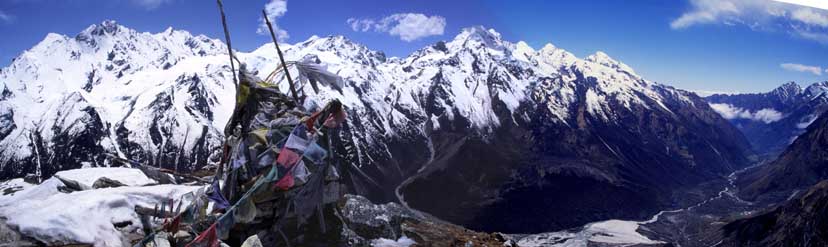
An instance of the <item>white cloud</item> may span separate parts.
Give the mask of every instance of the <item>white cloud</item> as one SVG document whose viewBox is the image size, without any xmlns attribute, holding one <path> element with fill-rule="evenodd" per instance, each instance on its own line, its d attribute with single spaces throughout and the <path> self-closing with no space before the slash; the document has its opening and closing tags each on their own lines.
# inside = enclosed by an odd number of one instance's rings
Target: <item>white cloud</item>
<svg viewBox="0 0 828 247">
<path fill-rule="evenodd" d="M 172 1 L 170 0 L 132 0 L 132 2 L 145 8 L 148 10 L 151 10 L 156 8 L 163 4 L 164 3 Z"/>
<path fill-rule="evenodd" d="M 775 122 L 781 119 L 782 119 L 783 114 L 773 109 L 767 108 L 758 111 L 754 114 L 753 119 L 757 121 L 761 121 L 767 123 Z"/>
<path fill-rule="evenodd" d="M 828 27 L 828 14 L 824 13 L 824 11 L 818 12 L 811 8 L 798 8 L 792 12 L 791 16 L 793 19 L 809 25 L 813 25 L 823 27 Z"/>
<path fill-rule="evenodd" d="M 352 30 L 360 32 L 367 32 L 372 30 L 376 32 L 386 32 L 393 36 L 397 36 L 404 41 L 412 41 L 429 36 L 440 35 L 444 33 L 446 22 L 445 18 L 441 16 L 429 16 L 419 13 L 396 13 L 378 20 L 370 19 L 362 19 L 350 18 L 345 22 L 349 24 Z"/>
<path fill-rule="evenodd" d="M 7 23 L 10 23 L 14 21 L 14 16 L 7 14 L 1 10 L 0 11 L 0 21 Z"/>
<path fill-rule="evenodd" d="M 783 118 L 783 114 L 773 109 L 769 108 L 762 109 L 754 113 L 748 110 L 728 104 L 723 104 L 709 103 L 710 107 L 724 118 L 729 120 L 736 119 L 749 119 L 755 121 L 760 121 L 766 123 L 766 124 L 778 121 Z"/>
<path fill-rule="evenodd" d="M 828 1 L 820 0 L 774 0 L 774 1 L 787 3 L 805 6 L 811 7 L 815 8 L 828 10 Z"/>
<path fill-rule="evenodd" d="M 705 0 L 692 0 L 693 10 L 683 14 L 678 18 L 672 21 L 670 24 L 672 29 L 679 29 L 688 27 L 697 24 L 707 24 L 727 21 L 732 16 L 736 16 L 742 14 L 742 7 L 735 1 Z"/>
<path fill-rule="evenodd" d="M 374 27 L 376 23 L 374 20 L 370 19 L 360 19 L 350 18 L 345 21 L 351 26 L 351 29 L 355 31 L 366 32 L 370 31 L 372 27 Z"/>
<path fill-rule="evenodd" d="M 804 30 L 800 28 L 794 28 L 794 29 L 793 33 L 798 37 L 805 39 L 814 41 L 820 43 L 824 45 L 828 45 L 828 33 L 818 32 L 819 31 Z"/>
<path fill-rule="evenodd" d="M 283 40 L 288 38 L 289 36 L 286 30 L 280 28 L 277 24 L 277 19 L 285 15 L 287 11 L 287 0 L 272 0 L 266 4 L 264 8 L 273 27 L 273 30 L 276 35 L 278 39 Z M 261 35 L 269 35 L 271 31 L 269 31 L 266 23 L 263 17 L 260 17 L 259 20 L 260 24 L 256 32 Z"/>
<path fill-rule="evenodd" d="M 690 9 L 669 23 L 672 29 L 683 29 L 696 25 L 713 24 L 736 25 L 744 25 L 756 30 L 772 31 L 783 30 L 796 37 L 819 42 L 828 45 L 828 10 L 815 8 L 810 6 L 821 6 L 827 4 L 811 4 L 797 5 L 784 2 L 808 2 L 809 0 L 796 1 L 792 0 L 777 1 L 765 0 L 690 0 Z"/>
<path fill-rule="evenodd" d="M 780 64 L 780 67 L 786 70 L 798 72 L 806 72 L 811 73 L 815 75 L 822 75 L 822 68 L 818 66 L 812 66 L 800 64 L 792 63 L 782 63 L 784 64 Z"/>
</svg>

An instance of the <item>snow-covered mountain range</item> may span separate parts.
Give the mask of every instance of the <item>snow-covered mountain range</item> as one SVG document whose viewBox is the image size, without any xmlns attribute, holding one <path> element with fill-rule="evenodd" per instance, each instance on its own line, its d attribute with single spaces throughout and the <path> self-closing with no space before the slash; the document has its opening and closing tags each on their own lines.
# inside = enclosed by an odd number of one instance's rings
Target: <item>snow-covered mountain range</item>
<svg viewBox="0 0 828 247">
<path fill-rule="evenodd" d="M 342 100 L 350 114 L 343 133 L 348 159 L 357 169 L 342 171 L 350 178 L 352 190 L 376 201 L 394 201 L 476 229 L 522 232 L 534 232 L 567 228 L 600 219 L 619 217 L 643 217 L 670 203 L 673 193 L 749 164 L 753 154 L 744 136 L 695 94 L 642 79 L 631 67 L 600 52 L 582 59 L 550 44 L 536 50 L 522 42 L 510 43 L 494 30 L 472 26 L 450 40 L 425 47 L 404 58 L 390 57 L 340 36 L 314 37 L 282 48 L 288 60 L 312 59 L 345 79 L 345 86 L 341 91 L 323 87 L 318 93 L 308 90 L 308 109 L 334 98 Z M 51 34 L 0 71 L 0 178 L 17 177 L 31 173 L 47 177 L 58 171 L 85 166 L 108 166 L 104 153 L 112 153 L 156 166 L 187 171 L 217 162 L 223 127 L 233 107 L 234 88 L 223 42 L 173 29 L 154 34 L 138 32 L 109 21 L 91 26 L 74 37 Z M 274 47 L 270 43 L 250 52 L 236 54 L 249 70 L 264 78 L 278 65 Z"/>
<path fill-rule="evenodd" d="M 828 81 L 814 83 L 804 88 L 793 82 L 786 83 L 769 92 L 750 94 L 717 94 L 706 97 L 716 111 L 720 113 L 744 133 L 757 152 L 771 156 L 775 156 L 782 152 L 789 144 L 793 143 L 796 137 L 805 132 L 806 128 L 828 109 Z"/>
<path fill-rule="evenodd" d="M 221 107 L 221 102 L 232 102 L 233 97 L 224 79 L 232 74 L 217 60 L 224 43 L 204 36 L 193 36 L 186 32 L 170 29 L 158 34 L 141 33 L 118 25 L 111 20 L 91 26 L 74 37 L 50 34 L 41 42 L 14 59 L 11 65 L 0 72 L 3 94 L 0 109 L 4 124 L 0 136 L 3 148 L 0 157 L 4 177 L 19 176 L 28 173 L 40 173 L 47 177 L 60 170 L 85 166 L 107 166 L 103 154 L 109 152 L 149 161 L 175 164 L 207 161 L 207 155 L 221 138 L 212 123 L 219 124 L 229 118 L 227 107 Z"/>
</svg>

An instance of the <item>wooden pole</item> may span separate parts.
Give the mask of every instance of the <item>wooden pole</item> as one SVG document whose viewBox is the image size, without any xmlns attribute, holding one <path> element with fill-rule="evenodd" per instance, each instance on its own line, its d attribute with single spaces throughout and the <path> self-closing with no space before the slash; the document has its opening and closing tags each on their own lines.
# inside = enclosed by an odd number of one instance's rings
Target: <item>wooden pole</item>
<svg viewBox="0 0 828 247">
<path fill-rule="evenodd" d="M 223 5 L 221 0 L 217 0 L 218 7 L 220 11 L 221 19 L 229 54 L 230 60 L 231 71 L 233 75 L 233 82 L 235 86 L 236 92 L 236 96 L 233 103 L 234 106 L 233 113 L 225 128 L 225 140 L 223 150 L 225 152 L 223 156 L 228 158 L 229 146 L 227 140 L 231 134 L 231 131 L 234 126 L 232 126 L 236 117 L 238 104 L 237 101 L 239 97 L 240 89 L 240 83 L 237 79 L 235 72 L 235 66 L 233 62 L 234 58 L 231 43 L 229 31 L 227 26 L 226 19 L 223 9 Z M 218 168 L 214 177 L 214 180 L 219 180 L 223 175 L 224 171 L 224 163 L 228 161 L 226 159 L 222 159 L 218 165 Z"/>
<path fill-rule="evenodd" d="M 278 45 L 277 39 L 273 30 L 272 25 L 268 18 L 266 10 L 262 10 L 264 20 L 265 20 L 270 32 L 273 41 L 278 54 L 279 58 L 288 81 L 290 90 L 296 104 L 299 105 L 300 103 L 296 89 L 295 89 L 293 81 L 290 75 L 288 70 L 287 65 L 283 57 L 283 54 Z"/>
<path fill-rule="evenodd" d="M 223 5 L 221 0 L 217 0 L 218 6 L 220 11 L 221 19 L 225 36 L 225 40 L 227 44 L 230 61 L 231 71 L 233 74 L 233 80 L 234 84 L 237 88 L 238 90 L 238 83 L 237 78 L 235 72 L 235 66 L 233 62 L 233 54 L 230 37 L 229 31 L 227 26 L 226 19 L 223 9 Z"/>
</svg>

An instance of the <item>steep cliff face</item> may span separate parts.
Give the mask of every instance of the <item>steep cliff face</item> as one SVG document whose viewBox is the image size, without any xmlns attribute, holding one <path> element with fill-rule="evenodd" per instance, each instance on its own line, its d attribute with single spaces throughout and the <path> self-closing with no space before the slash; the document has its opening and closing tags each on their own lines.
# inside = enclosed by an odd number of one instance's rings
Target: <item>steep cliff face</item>
<svg viewBox="0 0 828 247">
<path fill-rule="evenodd" d="M 670 203 L 672 193 L 748 165 L 753 155 L 743 135 L 693 93 L 644 80 L 628 66 L 600 52 L 583 59 L 550 44 L 536 51 L 523 42 L 509 43 L 493 30 L 472 26 L 450 40 L 425 47 L 404 58 L 391 58 L 341 36 L 315 37 L 283 48 L 288 60 L 314 61 L 346 79 L 343 90 L 322 87 L 318 93 L 308 89 L 306 108 L 312 109 L 336 97 L 348 108 L 349 118 L 341 137 L 345 142 L 341 150 L 353 165 L 342 173 L 352 182 L 351 189 L 377 202 L 397 201 L 451 221 L 485 230 L 536 232 L 567 228 L 600 219 L 643 217 Z M 170 169 L 191 170 L 216 162 L 222 138 L 221 130 L 232 108 L 234 94 L 222 42 L 170 29 L 158 34 L 139 33 L 110 21 L 94 25 L 73 38 L 52 34 L 0 72 L 3 91 L 0 101 L 0 123 L 2 178 L 38 172 L 47 177 L 57 170 L 85 166 L 106 166 L 103 153 L 109 152 Z M 260 77 L 266 77 L 278 64 L 272 44 L 248 53 L 238 53 L 239 59 Z"/>
</svg>

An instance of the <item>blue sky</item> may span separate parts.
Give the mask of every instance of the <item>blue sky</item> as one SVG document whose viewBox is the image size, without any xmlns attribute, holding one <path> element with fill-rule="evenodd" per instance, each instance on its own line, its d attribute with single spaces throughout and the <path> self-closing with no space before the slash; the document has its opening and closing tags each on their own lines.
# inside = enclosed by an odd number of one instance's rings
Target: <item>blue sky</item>
<svg viewBox="0 0 828 247">
<path fill-rule="evenodd" d="M 522 39 L 537 49 L 549 42 L 582 58 L 599 50 L 629 65 L 647 79 L 691 90 L 755 92 L 769 90 L 787 81 L 797 81 L 804 85 L 828 79 L 828 11 L 819 9 L 761 0 L 638 0 L 624 1 L 602 0 L 566 1 L 471 1 L 467 0 L 375 1 L 225 0 L 225 5 L 235 49 L 249 51 L 269 41 L 269 36 L 258 34 L 261 9 L 268 5 L 279 28 L 290 43 L 302 41 L 313 35 L 342 35 L 392 56 L 405 56 L 415 50 L 438 41 L 452 39 L 462 28 L 477 25 L 496 29 L 507 40 L 516 42 Z M 217 38 L 223 38 L 217 9 L 214 1 L 178 0 L 0 0 L 0 66 L 5 66 L 22 51 L 34 45 L 50 32 L 73 36 L 88 26 L 109 19 L 139 31 L 160 32 L 169 26 Z"/>
</svg>

